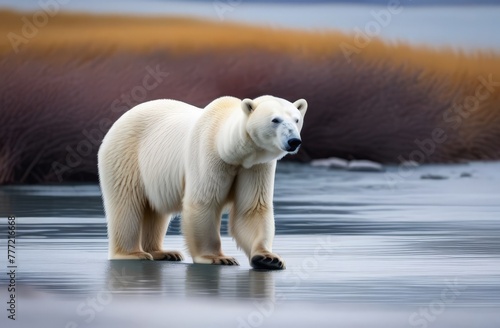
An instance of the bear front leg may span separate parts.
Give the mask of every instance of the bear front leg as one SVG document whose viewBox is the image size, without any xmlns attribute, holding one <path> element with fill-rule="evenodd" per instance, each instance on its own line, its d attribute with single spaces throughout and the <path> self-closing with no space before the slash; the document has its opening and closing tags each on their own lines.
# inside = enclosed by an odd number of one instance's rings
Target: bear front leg
<svg viewBox="0 0 500 328">
<path fill-rule="evenodd" d="M 221 248 L 220 229 L 221 215 L 222 209 L 217 206 L 209 204 L 202 204 L 185 198 L 182 216 L 182 228 L 188 248 L 194 263 L 207 264 L 232 265 L 239 265 L 235 258 L 224 255 Z"/>
<path fill-rule="evenodd" d="M 231 234 L 234 238 L 239 246 L 245 251 L 250 261 L 250 265 L 255 269 L 279 270 L 286 269 L 285 261 L 278 255 L 272 252 L 272 246 L 274 235 L 274 221 L 272 209 L 263 211 L 255 215 L 237 215 L 235 210 L 232 215 Z"/>
<path fill-rule="evenodd" d="M 244 250 L 250 261 L 250 265 L 256 269 L 280 270 L 285 269 L 285 263 L 283 259 L 272 251 L 272 246 L 275 232 L 273 206 L 274 174 L 275 174 L 276 162 L 257 165 L 249 169 L 241 169 L 236 178 L 234 200 L 230 216 L 229 226 L 231 234 L 234 238 L 239 246 Z"/>
</svg>

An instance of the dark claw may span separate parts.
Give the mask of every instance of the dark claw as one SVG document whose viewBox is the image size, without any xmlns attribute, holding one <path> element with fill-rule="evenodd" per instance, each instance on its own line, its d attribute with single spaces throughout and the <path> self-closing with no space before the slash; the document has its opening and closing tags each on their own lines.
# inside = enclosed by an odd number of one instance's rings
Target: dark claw
<svg viewBox="0 0 500 328">
<path fill-rule="evenodd" d="M 177 254 L 166 254 L 164 258 L 161 260 L 166 261 L 182 261 L 182 256 L 181 256 Z"/>
<path fill-rule="evenodd" d="M 230 266 L 235 265 L 239 265 L 239 263 L 234 259 L 220 259 L 220 264 L 222 265 L 226 265 Z M 216 259 L 214 259 L 212 263 L 215 264 L 216 264 Z"/>
</svg>

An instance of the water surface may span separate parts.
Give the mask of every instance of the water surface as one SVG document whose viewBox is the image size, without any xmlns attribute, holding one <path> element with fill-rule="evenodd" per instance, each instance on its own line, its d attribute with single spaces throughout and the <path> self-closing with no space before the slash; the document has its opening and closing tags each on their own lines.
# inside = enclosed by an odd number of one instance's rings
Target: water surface
<svg viewBox="0 0 500 328">
<path fill-rule="evenodd" d="M 16 246 L 18 317 L 14 325 L 4 314 L 0 320 L 10 327 L 107 327 L 119 323 L 123 326 L 182 327 L 216 324 L 220 327 L 286 327 L 313 324 L 319 327 L 345 326 L 350 327 L 500 327 L 500 277 L 500 163 L 478 163 L 421 167 L 409 172 L 392 166 L 382 173 L 341 171 L 290 163 L 279 163 L 276 180 L 275 197 L 276 231 L 275 250 L 287 261 L 287 270 L 280 272 L 252 271 L 244 255 L 227 235 L 227 216 L 223 221 L 223 247 L 226 253 L 237 257 L 241 267 L 223 267 L 191 264 L 179 230 L 179 218 L 174 221 L 165 238 L 166 248 L 182 250 L 186 258 L 182 263 L 126 261 L 107 261 L 106 225 L 98 185 L 30 186 L 5 186 L 0 188 L 0 212 L 5 218 L 1 220 L 2 230 L 1 249 L 6 250 L 6 218 L 10 213 L 16 215 L 18 233 Z M 2 274 L 0 281 L 2 304 L 7 298 L 7 278 Z M 443 179 L 421 179 L 430 173 Z M 5 254 L 1 258 L 2 269 L 7 266 Z"/>
</svg>

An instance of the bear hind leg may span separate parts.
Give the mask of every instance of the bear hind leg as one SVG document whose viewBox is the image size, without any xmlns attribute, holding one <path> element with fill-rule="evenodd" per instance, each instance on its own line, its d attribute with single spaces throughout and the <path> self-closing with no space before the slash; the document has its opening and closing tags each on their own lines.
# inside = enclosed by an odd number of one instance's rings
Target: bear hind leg
<svg viewBox="0 0 500 328">
<path fill-rule="evenodd" d="M 142 248 L 153 257 L 154 260 L 176 261 L 180 261 L 184 258 L 179 251 L 163 250 L 163 241 L 171 219 L 171 215 L 163 215 L 153 210 L 150 206 L 146 206 L 142 223 Z"/>
<path fill-rule="evenodd" d="M 118 198 L 131 200 L 126 204 L 122 204 L 118 202 L 112 206 L 105 206 L 108 220 L 109 254 L 109 259 L 113 259 L 126 260 L 130 259 L 149 260 L 153 260 L 152 255 L 144 251 L 141 245 L 141 222 L 143 218 L 143 208 L 140 197 L 133 197 L 123 198 L 119 196 Z"/>
<path fill-rule="evenodd" d="M 142 228 L 141 223 L 143 216 L 145 200 L 144 195 L 140 189 L 130 187 L 130 184 L 124 183 L 117 183 L 117 179 L 111 179 L 110 175 L 105 172 L 100 172 L 101 176 L 101 184 L 107 221 L 109 246 L 109 260 L 153 260 L 153 257 L 142 249 L 141 244 L 141 232 Z M 135 181 L 134 176 L 132 176 L 131 181 Z"/>
</svg>

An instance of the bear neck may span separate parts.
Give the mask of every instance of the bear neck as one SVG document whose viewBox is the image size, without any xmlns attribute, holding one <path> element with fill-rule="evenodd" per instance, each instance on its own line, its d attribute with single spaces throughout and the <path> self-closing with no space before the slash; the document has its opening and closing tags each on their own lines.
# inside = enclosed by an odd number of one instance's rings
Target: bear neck
<svg viewBox="0 0 500 328">
<path fill-rule="evenodd" d="M 250 168 L 255 165 L 270 162 L 284 156 L 281 154 L 275 154 L 256 146 L 246 130 L 247 117 L 240 109 L 240 111 L 233 113 L 224 123 L 217 137 L 217 148 L 219 155 L 223 161 L 231 165 L 242 166 L 245 168 Z"/>
</svg>

